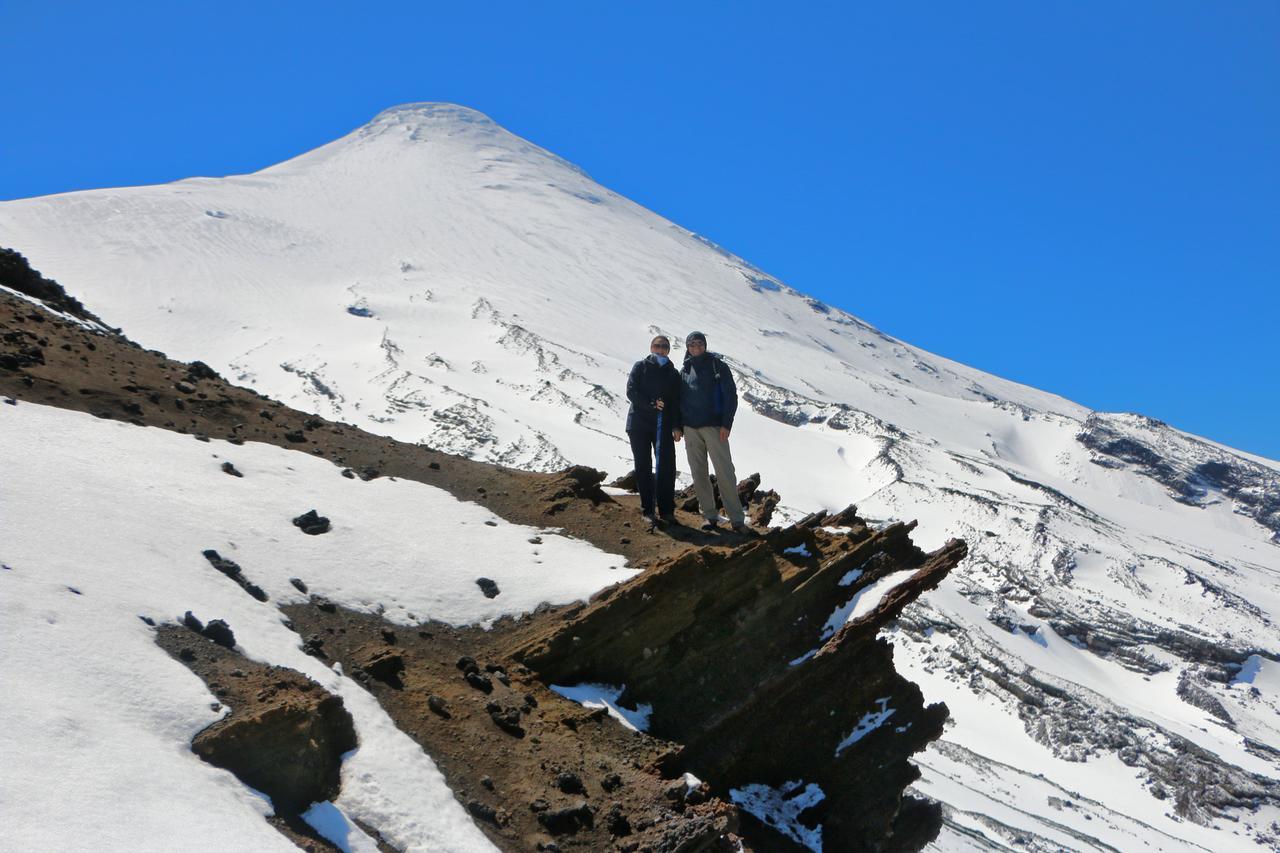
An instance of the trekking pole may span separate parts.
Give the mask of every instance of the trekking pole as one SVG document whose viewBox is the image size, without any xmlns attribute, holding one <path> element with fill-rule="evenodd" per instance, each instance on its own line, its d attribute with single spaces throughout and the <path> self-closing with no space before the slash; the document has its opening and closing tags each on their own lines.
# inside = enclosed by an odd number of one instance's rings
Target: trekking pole
<svg viewBox="0 0 1280 853">
<path fill-rule="evenodd" d="M 658 471 L 660 471 L 661 448 L 663 433 L 663 410 L 659 409 L 658 412 L 656 437 L 655 446 L 655 505 L 656 507 L 657 481 L 659 476 Z"/>
</svg>

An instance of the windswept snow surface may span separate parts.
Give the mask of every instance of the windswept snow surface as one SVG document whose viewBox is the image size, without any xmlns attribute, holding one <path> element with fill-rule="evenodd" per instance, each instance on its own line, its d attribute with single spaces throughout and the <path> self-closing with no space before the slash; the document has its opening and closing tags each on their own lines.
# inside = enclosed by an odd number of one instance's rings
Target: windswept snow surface
<svg viewBox="0 0 1280 853">
<path fill-rule="evenodd" d="M 1108 414 L 932 356 L 804 295 L 717 246 L 598 185 L 572 165 L 460 106 L 415 103 L 386 111 L 340 140 L 255 174 L 0 203 L 0 239 L 144 346 L 209 363 L 230 378 L 290 404 L 394 437 L 534 470 L 581 462 L 622 474 L 631 464 L 623 433 L 625 372 L 659 330 L 679 343 L 689 329 L 701 329 L 735 369 L 743 400 L 732 439 L 739 471 L 758 471 L 785 499 L 781 517 L 854 503 L 877 521 L 919 519 L 915 539 L 926 549 L 963 536 L 971 554 L 938 591 L 909 608 L 893 635 L 898 659 L 931 701 L 946 699 L 954 715 L 941 743 L 922 755 L 922 790 L 949 805 L 946 845 L 1062 845 L 1064 818 L 1040 789 L 1081 791 L 1105 814 L 1071 830 L 1077 846 L 1194 848 L 1279 843 L 1264 782 L 1279 778 L 1280 706 L 1268 672 L 1280 657 L 1280 463 L 1236 452 L 1136 415 Z M 1014 798 L 980 797 L 990 773 L 1043 779 L 1043 786 L 1010 783 Z M 1227 776 L 1240 795 L 1234 805 L 1207 807 Z M 1175 759 L 1191 746 L 1208 752 L 1207 766 Z M 402 609 L 383 586 L 359 594 Z M 452 607 L 452 591 L 414 606 Z M 1236 679 L 1257 667 L 1258 684 Z"/>
<path fill-rule="evenodd" d="M 307 600 L 288 581 L 293 576 L 332 601 L 408 624 L 427 617 L 466 624 L 583 597 L 631 574 L 617 557 L 580 542 L 542 532 L 542 545 L 527 543 L 534 530 L 492 520 L 489 511 L 428 486 L 408 481 L 346 479 L 332 463 L 266 445 L 200 441 L 173 432 L 100 420 L 85 414 L 24 403 L 0 408 L 0 521 L 0 672 L 5 724 L 0 729 L 0 799 L 5 805 L 0 847 L 17 850 L 83 848 L 88 838 L 100 849 L 170 850 L 204 838 L 237 850 L 295 849 L 262 819 L 270 805 L 227 773 L 202 762 L 189 749 L 191 737 L 226 713 L 199 679 L 157 646 L 143 616 L 158 622 L 180 620 L 184 611 L 229 622 L 241 650 L 252 659 L 297 669 L 343 698 L 356 723 L 360 745 L 345 761 L 337 804 L 312 812 L 326 830 L 339 831 L 341 815 L 362 819 L 402 849 L 492 850 L 491 846 L 451 794 L 430 758 L 397 728 L 365 689 L 300 651 L 300 638 L 285 626 L 276 605 Z M 271 598 L 259 603 L 210 566 L 201 551 L 211 548 L 234 560 Z M 330 533 L 308 537 L 292 526 L 291 518 L 314 506 L 333 520 Z M 487 600 L 474 582 L 480 575 L 497 579 L 503 593 Z M 244 478 L 226 476 L 219 467 L 232 460 Z"/>
</svg>

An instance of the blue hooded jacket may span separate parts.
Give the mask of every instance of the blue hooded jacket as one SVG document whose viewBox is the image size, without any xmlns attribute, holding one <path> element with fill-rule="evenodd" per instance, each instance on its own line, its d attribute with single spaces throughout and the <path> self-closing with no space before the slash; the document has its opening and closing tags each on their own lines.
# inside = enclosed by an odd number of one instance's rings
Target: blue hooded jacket
<svg viewBox="0 0 1280 853">
<path fill-rule="evenodd" d="M 680 373 L 681 382 L 680 405 L 683 426 L 690 428 L 713 426 L 717 427 L 732 428 L 738 402 L 735 382 L 732 373 L 720 357 L 712 353 L 705 353 L 695 358 L 686 354 L 683 367 Z"/>
</svg>

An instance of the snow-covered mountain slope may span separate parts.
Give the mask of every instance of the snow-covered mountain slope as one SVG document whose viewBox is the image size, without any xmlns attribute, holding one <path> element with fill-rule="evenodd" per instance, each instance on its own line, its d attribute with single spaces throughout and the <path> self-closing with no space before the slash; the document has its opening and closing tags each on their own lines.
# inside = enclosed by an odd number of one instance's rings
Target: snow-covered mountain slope
<svg viewBox="0 0 1280 853">
<path fill-rule="evenodd" d="M 740 471 L 759 470 L 793 513 L 857 503 L 863 514 L 883 520 L 919 518 L 922 548 L 959 535 L 972 554 L 933 597 L 910 608 L 895 634 L 899 665 L 954 712 L 945 740 L 923 755 L 921 791 L 948 804 L 950 821 L 941 846 L 1209 849 L 1279 843 L 1280 633 L 1280 464 L 1230 450 L 1138 416 L 1104 414 L 923 352 L 786 286 L 748 263 L 596 184 L 577 168 L 462 107 L 419 103 L 389 110 L 341 140 L 252 175 L 0 203 L 0 239 L 137 341 L 183 359 L 199 359 L 269 396 L 391 436 L 510 465 L 549 470 L 573 460 L 620 473 L 631 467 L 622 428 L 625 372 L 658 330 L 678 340 L 699 328 L 736 369 L 744 402 L 733 437 Z"/>
<path fill-rule="evenodd" d="M 339 604 L 409 625 L 428 618 L 464 625 L 528 611 L 543 601 L 569 602 L 634 573 L 620 568 L 622 559 L 560 535 L 507 523 L 484 508 L 412 480 L 343 478 L 329 461 L 257 443 L 198 442 L 174 432 L 103 421 L 86 414 L 24 403 L 0 411 L 0 449 L 6 473 L 0 493 L 0 627 L 5 723 L 0 742 L 0 801 L 5 802 L 4 849 L 166 850 L 208 837 L 233 850 L 295 849 L 259 817 L 272 809 L 228 774 L 203 762 L 188 748 L 193 735 L 227 713 L 196 676 L 157 649 L 153 624 L 181 620 L 185 611 L 230 622 L 240 649 L 252 659 L 297 669 L 345 700 L 361 743 L 344 764 L 340 813 L 376 826 L 401 849 L 492 850 L 421 747 L 400 730 L 365 687 L 303 652 L 277 606 L 309 600 L 289 580 L 301 575 L 310 591 Z M 211 568 L 202 552 L 211 549 L 238 562 L 271 603 L 260 602 Z M 313 506 L 333 516 L 333 529 L 323 536 L 302 535 L 290 519 Z M 499 582 L 502 598 L 487 599 L 475 585 L 481 575 Z M 220 466 L 231 461 L 244 476 L 229 477 Z M 41 436 L 39 453 L 30 452 L 32 435 Z"/>
</svg>

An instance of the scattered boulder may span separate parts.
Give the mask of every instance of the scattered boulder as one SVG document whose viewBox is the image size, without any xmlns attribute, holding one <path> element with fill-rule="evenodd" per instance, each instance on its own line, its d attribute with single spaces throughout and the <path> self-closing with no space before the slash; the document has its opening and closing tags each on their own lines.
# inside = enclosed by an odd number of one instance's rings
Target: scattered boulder
<svg viewBox="0 0 1280 853">
<path fill-rule="evenodd" d="M 539 823 L 552 835 L 571 834 L 583 828 L 590 828 L 594 826 L 594 814 L 587 803 L 581 802 L 576 805 L 559 809 L 542 811 L 538 816 Z"/>
<path fill-rule="evenodd" d="M 241 479 L 244 475 L 229 461 L 224 461 L 221 466 L 222 471 L 227 474 Z"/>
<path fill-rule="evenodd" d="M 565 771 L 558 774 L 555 780 L 555 786 L 564 793 L 571 794 L 586 794 L 585 787 L 581 778 L 577 774 Z"/>
<path fill-rule="evenodd" d="M 293 525 L 300 528 L 306 535 L 318 535 L 329 532 L 331 528 L 330 521 L 327 517 L 319 516 L 316 509 L 312 509 L 292 520 Z"/>
<path fill-rule="evenodd" d="M 487 694 L 491 693 L 493 689 L 492 681 L 488 676 L 477 671 L 470 671 L 465 673 L 465 680 L 474 688 L 482 691 Z"/>
<path fill-rule="evenodd" d="M 451 717 L 446 699 L 439 695 L 433 694 L 428 697 L 427 702 L 429 710 L 441 717 L 447 719 Z"/>
<path fill-rule="evenodd" d="M 268 600 L 267 594 L 257 585 L 249 581 L 243 574 L 241 567 L 233 561 L 221 557 L 216 550 L 206 550 L 201 553 L 216 570 L 233 580 L 252 597 L 259 601 L 264 602 Z"/>
<path fill-rule="evenodd" d="M 629 835 L 633 832 L 630 823 L 625 815 L 622 811 L 621 806 L 615 803 L 611 807 L 605 816 L 606 827 L 612 836 L 619 837 L 624 837 Z"/>
<path fill-rule="evenodd" d="M 486 598 L 493 599 L 499 595 L 500 591 L 496 582 L 488 578 L 481 577 L 476 580 L 477 584 Z"/>
<path fill-rule="evenodd" d="M 476 800 L 469 800 L 466 805 L 468 812 L 475 818 L 495 825 L 499 824 L 498 812 L 491 806 L 480 802 Z"/>
<path fill-rule="evenodd" d="M 285 433 L 284 438 L 291 443 L 306 443 L 307 439 L 301 430 L 293 430 Z"/>
<path fill-rule="evenodd" d="M 371 677 L 395 689 L 403 689 L 404 685 L 401 677 L 405 669 L 404 659 L 402 655 L 389 648 L 379 648 L 365 653 L 357 657 L 357 666 Z"/>
<path fill-rule="evenodd" d="M 523 737 L 525 733 L 521 725 L 522 717 L 519 708 L 504 708 L 492 702 L 485 706 L 493 722 L 501 729 L 517 737 Z"/>
<path fill-rule="evenodd" d="M 290 578 L 290 583 L 300 592 L 304 594 L 308 594 L 308 588 L 304 582 L 299 578 Z"/>
<path fill-rule="evenodd" d="M 606 485 L 615 488 L 623 489 L 630 492 L 634 492 L 638 491 L 638 486 L 635 471 L 631 470 Z"/>
<path fill-rule="evenodd" d="M 235 637 L 227 622 L 221 619 L 214 619 L 207 624 L 203 632 L 204 636 L 221 646 L 230 649 L 235 647 Z"/>
<path fill-rule="evenodd" d="M 205 379 L 215 380 L 221 378 L 218 373 L 205 363 L 197 360 L 193 362 L 188 366 L 187 373 L 188 378 L 193 382 Z"/>
</svg>

